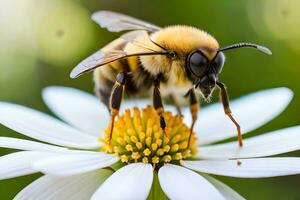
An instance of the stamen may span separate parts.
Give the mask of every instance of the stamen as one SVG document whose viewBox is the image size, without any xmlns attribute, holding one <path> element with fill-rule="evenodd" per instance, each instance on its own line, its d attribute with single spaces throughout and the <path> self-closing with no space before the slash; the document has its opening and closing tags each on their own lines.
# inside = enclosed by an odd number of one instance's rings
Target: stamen
<svg viewBox="0 0 300 200">
<path fill-rule="evenodd" d="M 146 164 L 147 162 L 148 164 L 148 158 L 147 157 L 143 157 L 143 158 L 142 162 Z"/>
<path fill-rule="evenodd" d="M 120 158 L 123 163 L 128 163 L 129 159 L 128 156 L 124 155 L 121 155 Z"/>
<path fill-rule="evenodd" d="M 126 146 L 126 150 L 132 152 L 133 150 L 132 145 L 128 144 Z"/>
<path fill-rule="evenodd" d="M 164 155 L 164 150 L 161 148 L 157 150 L 156 154 L 159 156 L 160 156 Z"/>
<path fill-rule="evenodd" d="M 143 152 L 145 156 L 149 156 L 151 153 L 151 152 L 148 148 L 143 151 Z"/>
<path fill-rule="evenodd" d="M 163 157 L 163 161 L 167 163 L 169 163 L 172 159 L 170 155 L 166 155 Z"/>
<path fill-rule="evenodd" d="M 153 151 L 156 151 L 158 147 L 159 146 L 155 143 L 151 143 L 153 144 L 151 146 Z"/>
<path fill-rule="evenodd" d="M 179 145 L 177 144 L 173 144 L 171 148 L 171 152 L 177 152 L 179 149 Z"/>
<path fill-rule="evenodd" d="M 164 146 L 164 150 L 167 154 L 170 150 L 170 146 L 169 145 L 166 145 Z"/>
<path fill-rule="evenodd" d="M 131 157 L 135 160 L 136 163 L 140 157 L 140 154 L 137 152 L 133 152 Z"/>
<path fill-rule="evenodd" d="M 136 142 L 136 147 L 139 149 L 141 149 L 143 146 L 141 142 Z"/>
<path fill-rule="evenodd" d="M 157 164 L 159 163 L 159 157 L 155 156 L 153 157 L 152 158 L 152 163 Z"/>
<path fill-rule="evenodd" d="M 187 149 L 188 140 L 190 129 L 183 121 L 181 116 L 173 116 L 171 112 L 166 112 L 163 114 L 165 119 L 166 124 L 165 133 L 160 127 L 160 118 L 154 108 L 149 106 L 144 109 L 140 110 L 138 108 L 134 108 L 132 113 L 128 108 L 122 116 L 118 116 L 115 120 L 115 126 L 113 130 L 113 136 L 110 144 L 109 142 L 110 124 L 105 131 L 105 136 L 99 140 L 105 144 L 102 150 L 107 152 L 116 154 L 123 163 L 132 163 L 136 162 L 151 163 L 154 169 L 161 166 L 165 163 L 179 162 L 183 159 L 190 157 L 197 152 L 196 143 L 196 137 L 194 133 L 192 136 L 189 148 Z"/>
</svg>

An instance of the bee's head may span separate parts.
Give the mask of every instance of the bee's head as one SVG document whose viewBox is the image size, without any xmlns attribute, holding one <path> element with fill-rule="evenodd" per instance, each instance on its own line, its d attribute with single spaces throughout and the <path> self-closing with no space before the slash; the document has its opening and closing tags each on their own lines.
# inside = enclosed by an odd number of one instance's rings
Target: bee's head
<svg viewBox="0 0 300 200">
<path fill-rule="evenodd" d="M 221 52 L 215 52 L 213 57 L 209 58 L 206 54 L 205 50 L 198 49 L 189 53 L 186 59 L 186 65 L 188 72 L 191 76 L 197 88 L 198 87 L 201 91 L 201 92 L 205 98 L 208 98 L 212 92 L 215 87 L 218 77 L 218 76 L 222 69 L 224 64 L 225 58 L 223 53 Z"/>
<path fill-rule="evenodd" d="M 225 59 L 223 52 L 227 50 L 245 47 L 250 47 L 255 48 L 260 51 L 271 56 L 272 52 L 266 47 L 251 43 L 238 43 L 231 45 L 215 50 L 216 49 L 203 48 L 195 50 L 189 53 L 186 59 L 186 65 L 187 71 L 190 76 L 196 87 L 199 87 L 203 95 L 206 99 L 209 97 L 216 85 L 218 79 L 218 75 L 219 75 L 223 67 Z"/>
</svg>

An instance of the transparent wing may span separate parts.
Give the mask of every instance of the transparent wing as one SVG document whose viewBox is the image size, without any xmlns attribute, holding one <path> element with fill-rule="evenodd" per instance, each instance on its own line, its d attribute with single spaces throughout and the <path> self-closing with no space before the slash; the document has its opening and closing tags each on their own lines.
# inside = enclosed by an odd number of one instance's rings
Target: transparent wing
<svg viewBox="0 0 300 200">
<path fill-rule="evenodd" d="M 127 57 L 133 56 L 152 55 L 165 54 L 167 52 L 154 50 L 154 43 L 150 39 L 148 33 L 145 31 L 137 30 L 139 31 L 131 31 L 122 35 L 122 36 L 95 53 L 90 56 L 79 63 L 71 72 L 70 77 L 72 78 L 76 78 L 83 74 L 87 72 L 93 71 L 95 69 L 99 67 L 120 59 L 123 59 Z M 123 50 L 123 49 L 127 43 L 140 47 L 135 50 L 137 51 L 132 51 L 129 53 Z M 136 40 L 138 36 L 143 38 L 143 42 Z"/>
<path fill-rule="evenodd" d="M 144 30 L 137 30 L 135 31 L 131 31 L 122 35 L 120 38 L 121 39 L 122 39 L 127 42 L 125 43 L 130 43 L 141 48 L 145 50 L 149 50 L 150 51 L 155 52 L 157 48 L 155 48 L 156 46 L 150 38 L 149 34 Z M 138 40 L 135 38 L 139 37 L 140 39 Z M 144 39 L 141 39 L 142 38 Z"/>
<path fill-rule="evenodd" d="M 149 32 L 154 32 L 160 29 L 161 28 L 157 26 L 152 24 L 132 17 L 122 14 L 110 11 L 97 11 L 99 12 L 95 12 L 92 16 L 92 19 L 102 27 L 107 29 L 112 32 L 116 32 L 134 30 L 145 30 Z"/>
<path fill-rule="evenodd" d="M 135 30 L 125 33 L 119 37 L 128 42 L 130 42 L 135 39 L 139 36 L 143 35 L 143 36 L 147 35 L 145 36 L 149 37 L 148 33 L 146 31 L 142 30 Z"/>
<path fill-rule="evenodd" d="M 70 77 L 72 78 L 76 78 L 83 74 L 84 73 L 94 70 L 96 68 L 114 61 L 120 59 L 124 58 L 128 55 L 123 51 L 120 51 L 116 50 L 108 52 L 104 52 L 100 50 L 96 52 L 78 64 L 71 72 Z"/>
</svg>

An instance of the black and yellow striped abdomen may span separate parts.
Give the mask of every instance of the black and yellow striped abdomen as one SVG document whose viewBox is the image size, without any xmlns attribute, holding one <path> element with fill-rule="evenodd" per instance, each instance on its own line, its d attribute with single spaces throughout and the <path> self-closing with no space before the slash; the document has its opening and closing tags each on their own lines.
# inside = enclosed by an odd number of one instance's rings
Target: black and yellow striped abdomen
<svg viewBox="0 0 300 200">
<path fill-rule="evenodd" d="M 130 60 L 128 59 L 119 60 L 108 64 L 99 68 L 97 68 L 94 72 L 95 92 L 102 102 L 109 108 L 109 101 L 112 89 L 115 83 L 116 77 L 118 73 L 123 72 L 127 72 L 125 87 L 125 94 L 130 96 L 131 95 L 135 95 L 139 94 L 139 96 L 143 95 L 144 96 L 146 95 L 153 82 L 154 78 L 149 72 L 145 71 L 141 63 L 140 62 L 138 57 L 131 57 Z"/>
</svg>

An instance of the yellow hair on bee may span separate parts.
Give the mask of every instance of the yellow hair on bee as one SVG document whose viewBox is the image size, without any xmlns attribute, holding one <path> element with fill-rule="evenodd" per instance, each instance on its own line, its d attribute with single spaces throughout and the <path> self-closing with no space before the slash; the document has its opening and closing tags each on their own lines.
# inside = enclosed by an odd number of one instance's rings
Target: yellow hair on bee
<svg viewBox="0 0 300 200">
<path fill-rule="evenodd" d="M 183 25 L 173 25 L 175 26 L 170 26 L 163 29 L 157 32 L 152 35 L 152 39 L 167 49 L 172 50 L 180 54 L 185 55 L 192 51 L 196 49 L 208 49 L 215 50 L 219 48 L 219 44 L 215 38 L 206 32 L 201 30 L 194 27 Z M 212 55 L 206 55 L 210 57 Z"/>
<path fill-rule="evenodd" d="M 190 26 L 180 25 L 174 25 L 162 29 L 158 31 L 151 35 L 152 40 L 167 49 L 176 52 L 178 57 L 174 60 L 164 55 L 146 56 L 140 58 L 141 61 L 146 70 L 155 75 L 162 73 L 169 77 L 171 79 L 170 82 L 175 84 L 184 83 L 188 81 L 185 73 L 185 59 L 188 54 L 193 51 L 197 49 L 201 49 L 204 54 L 210 59 L 211 59 L 216 55 L 216 51 L 219 47 L 219 45 L 215 38 L 203 31 L 196 28 Z M 148 39 L 147 46 L 148 46 L 157 51 L 161 51 L 161 48 L 152 43 Z M 141 37 L 138 37 L 137 40 L 145 43 L 145 36 Z M 137 52 L 137 48 L 141 48 L 142 51 L 142 47 L 134 47 L 131 45 L 127 48 L 133 51 L 133 47 Z"/>
</svg>

